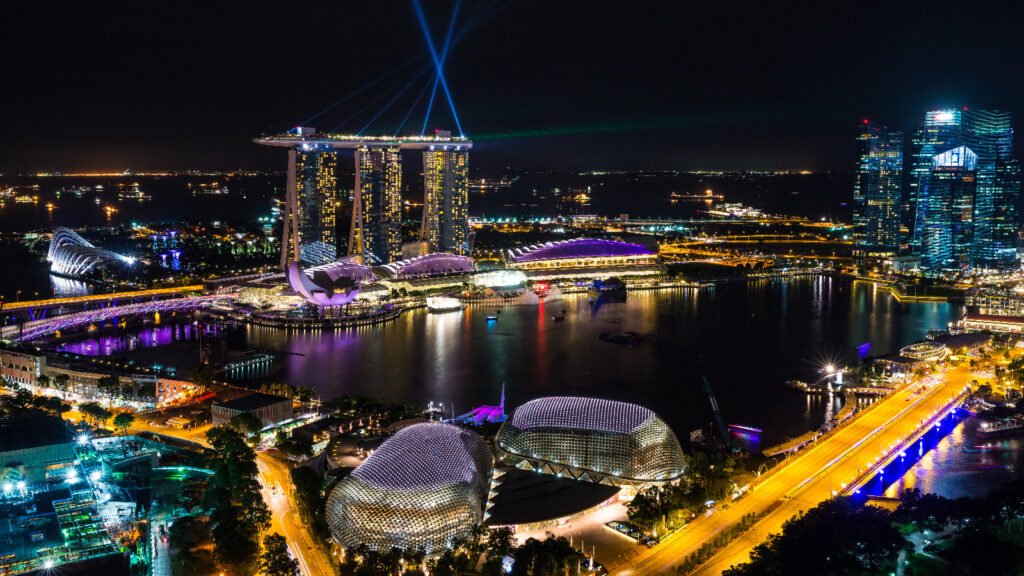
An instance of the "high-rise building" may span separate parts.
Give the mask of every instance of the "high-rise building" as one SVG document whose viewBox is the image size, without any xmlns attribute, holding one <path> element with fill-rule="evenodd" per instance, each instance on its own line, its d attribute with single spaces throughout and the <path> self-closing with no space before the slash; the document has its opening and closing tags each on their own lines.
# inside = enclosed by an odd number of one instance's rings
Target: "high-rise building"
<svg viewBox="0 0 1024 576">
<path fill-rule="evenodd" d="M 431 252 L 447 252 L 462 255 L 468 255 L 470 251 L 470 234 L 468 222 L 468 150 L 460 144 L 431 146 L 423 152 L 424 178 L 424 201 L 421 239 L 427 242 Z"/>
<path fill-rule="evenodd" d="M 337 216 L 339 203 L 336 172 L 337 162 L 337 153 L 332 149 L 318 149 L 315 145 L 301 148 L 296 151 L 296 190 L 299 250 L 301 261 L 314 265 L 319 265 L 335 261 L 337 254 Z"/>
<path fill-rule="evenodd" d="M 1007 112 L 965 109 L 930 110 L 913 138 L 914 158 L 909 199 L 914 213 L 911 245 L 921 256 L 922 269 L 931 273 L 969 270 L 974 268 L 1007 269 L 1017 266 L 1018 203 L 1020 196 L 1020 169 L 1012 154 L 1012 132 L 1011 115 Z"/>
<path fill-rule="evenodd" d="M 349 256 L 361 256 L 366 265 L 385 264 L 400 260 L 402 243 L 401 224 L 402 213 L 401 188 L 402 173 L 400 148 L 396 146 L 361 146 L 355 151 L 357 169 L 352 224 L 349 243 Z"/>
<path fill-rule="evenodd" d="M 902 185 L 903 133 L 866 121 L 860 125 L 857 141 L 858 156 L 853 195 L 854 199 L 855 255 L 861 264 L 865 259 L 890 257 L 896 254 L 899 248 L 900 206 Z"/>
</svg>

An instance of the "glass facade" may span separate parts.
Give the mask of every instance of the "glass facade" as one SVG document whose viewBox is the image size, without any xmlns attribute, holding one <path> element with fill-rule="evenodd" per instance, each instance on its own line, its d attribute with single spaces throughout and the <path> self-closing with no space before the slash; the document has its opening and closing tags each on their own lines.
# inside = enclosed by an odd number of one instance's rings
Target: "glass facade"
<svg viewBox="0 0 1024 576">
<path fill-rule="evenodd" d="M 351 256 L 362 256 L 366 265 L 386 264 L 401 259 L 402 237 L 401 233 L 402 201 L 401 197 L 402 171 L 400 150 L 398 146 L 363 147 L 356 150 L 357 175 L 355 204 L 349 245 Z"/>
<path fill-rule="evenodd" d="M 859 260 L 875 257 L 889 257 L 895 255 L 899 249 L 900 205 L 902 188 L 903 134 L 866 121 L 861 125 L 857 138 L 858 160 L 854 188 L 854 209 L 855 255 Z"/>
<path fill-rule="evenodd" d="M 966 108 L 931 111 L 926 114 L 924 123 L 914 136 L 914 164 L 912 169 L 909 198 L 914 212 L 911 246 L 921 255 L 921 268 L 930 273 L 964 271 L 974 269 L 1008 269 L 1017 267 L 1018 204 L 1020 197 L 1020 168 L 1012 154 L 1013 132 L 1010 113 L 990 110 L 971 110 Z"/>
<path fill-rule="evenodd" d="M 596 482 L 616 484 L 641 484 L 670 481 L 678 478 L 684 472 L 684 458 L 678 441 L 671 429 L 651 410 L 632 404 L 600 399 L 573 397 L 549 397 L 537 399 L 520 406 L 498 431 L 497 443 L 507 461 L 521 466 Z"/>
<path fill-rule="evenodd" d="M 360 466 L 338 484 L 327 499 L 327 517 L 333 536 L 340 545 L 352 548 L 364 543 L 374 550 L 387 551 L 394 547 L 405 549 L 421 549 L 429 555 L 438 553 L 467 537 L 475 526 L 481 523 L 488 494 L 493 457 L 487 445 L 479 435 L 451 424 L 425 423 L 402 429 L 389 439 Z"/>
<path fill-rule="evenodd" d="M 421 239 L 428 242 L 430 252 L 444 252 L 462 255 L 470 255 L 470 234 L 468 222 L 468 150 L 460 145 L 436 145 L 423 152 L 424 174 L 424 201 Z"/>
<path fill-rule="evenodd" d="M 297 229 L 301 260 L 309 264 L 318 265 L 335 261 L 337 254 L 337 217 L 339 204 L 337 180 L 337 153 L 331 149 L 319 149 L 314 145 L 305 145 L 296 152 L 296 217 L 298 222 Z"/>
</svg>

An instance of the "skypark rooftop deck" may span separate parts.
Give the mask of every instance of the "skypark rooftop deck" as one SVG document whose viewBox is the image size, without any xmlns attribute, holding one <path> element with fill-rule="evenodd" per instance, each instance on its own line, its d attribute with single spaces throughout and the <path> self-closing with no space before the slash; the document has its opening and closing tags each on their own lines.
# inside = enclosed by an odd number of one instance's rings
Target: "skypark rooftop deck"
<svg viewBox="0 0 1024 576">
<path fill-rule="evenodd" d="M 289 148 L 300 148 L 305 145 L 311 148 L 316 147 L 328 147 L 336 149 L 354 149 L 362 147 L 392 147 L 396 146 L 402 149 L 420 150 L 440 146 L 456 146 L 467 150 L 472 148 L 472 141 L 467 138 L 442 134 L 418 136 L 372 136 L 347 134 L 315 133 L 308 134 L 304 133 L 288 133 L 272 135 L 264 135 L 252 140 L 256 144 Z"/>
</svg>

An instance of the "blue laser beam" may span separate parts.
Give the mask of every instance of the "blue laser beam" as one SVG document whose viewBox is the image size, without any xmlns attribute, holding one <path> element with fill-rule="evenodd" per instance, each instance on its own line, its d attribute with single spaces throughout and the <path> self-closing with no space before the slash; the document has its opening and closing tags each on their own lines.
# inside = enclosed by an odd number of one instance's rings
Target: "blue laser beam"
<svg viewBox="0 0 1024 576">
<path fill-rule="evenodd" d="M 427 88 L 431 87 L 431 82 L 428 80 L 423 86 L 413 103 L 394 132 L 394 136 L 398 136 L 404 126 L 412 114 L 419 105 L 426 93 Z M 423 134 L 421 131 L 421 137 Z"/>
<path fill-rule="evenodd" d="M 422 31 L 437 72 L 438 79 L 448 102 L 457 128 L 460 136 L 464 136 L 451 93 L 442 69 L 442 64 L 430 34 L 426 18 L 419 0 L 413 0 L 413 5 Z"/>
<path fill-rule="evenodd" d="M 365 84 L 361 87 L 332 103 L 318 112 L 298 124 L 300 126 L 305 126 L 345 102 L 362 93 L 403 69 L 421 58 L 417 56 L 406 61 L 387 71 L 373 80 Z"/>
<path fill-rule="evenodd" d="M 462 0 L 456 0 L 451 16 L 445 40 L 440 59 L 440 65 L 438 68 L 438 73 L 435 77 L 420 135 L 423 136 L 427 127 L 441 77 L 441 73 L 451 45 L 452 36 L 460 6 Z"/>
<path fill-rule="evenodd" d="M 422 70 L 409 82 L 403 87 L 357 132 L 357 135 L 361 135 L 410 88 L 429 70 L 429 66 Z"/>
</svg>

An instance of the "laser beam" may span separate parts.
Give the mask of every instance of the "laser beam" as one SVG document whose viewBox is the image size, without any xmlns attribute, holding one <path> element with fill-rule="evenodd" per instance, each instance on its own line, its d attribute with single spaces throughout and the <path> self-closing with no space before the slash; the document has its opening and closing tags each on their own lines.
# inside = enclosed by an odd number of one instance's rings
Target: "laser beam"
<svg viewBox="0 0 1024 576">
<path fill-rule="evenodd" d="M 440 65 L 438 68 L 438 73 L 435 77 L 424 120 L 421 130 L 421 136 L 423 136 L 427 127 L 441 76 L 441 72 L 451 45 L 452 36 L 460 6 L 462 0 L 456 0 L 449 23 L 444 45 L 440 59 Z"/>
<path fill-rule="evenodd" d="M 458 131 L 460 136 L 464 136 L 451 93 L 442 69 L 442 64 L 430 34 L 426 18 L 419 0 L 413 0 L 413 5 L 422 31 L 437 72 L 438 79 L 448 102 Z"/>
</svg>

